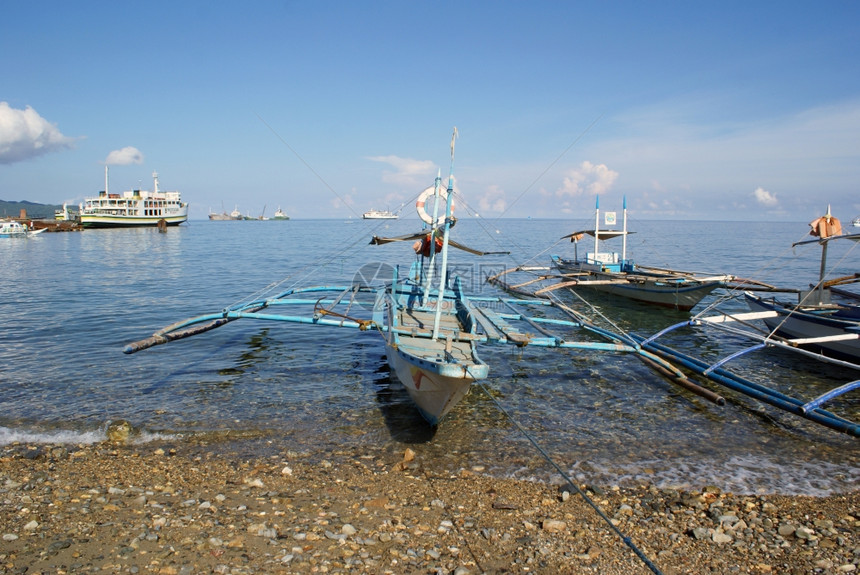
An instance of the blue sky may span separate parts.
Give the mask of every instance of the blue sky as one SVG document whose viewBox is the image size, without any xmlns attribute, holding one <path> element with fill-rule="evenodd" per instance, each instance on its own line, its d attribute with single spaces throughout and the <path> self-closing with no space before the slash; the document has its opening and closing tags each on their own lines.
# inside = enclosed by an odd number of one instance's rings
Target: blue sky
<svg viewBox="0 0 860 575">
<path fill-rule="evenodd" d="M 205 218 L 210 209 L 272 215 L 278 206 L 297 218 L 347 218 L 373 208 L 403 209 L 403 217 L 412 217 L 415 198 L 449 162 L 449 141 L 454 125 L 459 131 L 454 165 L 460 216 L 588 218 L 599 193 L 602 207 L 618 209 L 626 195 L 631 214 L 640 219 L 811 220 L 832 203 L 834 215 L 846 220 L 860 214 L 860 8 L 855 1 L 780 2 L 351 2 L 44 2 L 6 2 L 0 22 L 0 199 L 47 203 L 78 202 L 104 188 L 104 166 L 110 157 L 110 191 L 152 187 L 151 173 L 158 170 L 162 189 L 179 190 L 191 206 L 191 218 Z"/>
</svg>

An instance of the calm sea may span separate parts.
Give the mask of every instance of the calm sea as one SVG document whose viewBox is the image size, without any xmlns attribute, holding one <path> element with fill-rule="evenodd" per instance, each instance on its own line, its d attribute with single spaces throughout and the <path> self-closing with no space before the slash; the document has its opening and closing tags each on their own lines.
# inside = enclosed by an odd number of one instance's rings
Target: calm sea
<svg viewBox="0 0 860 575">
<path fill-rule="evenodd" d="M 0 239 L 0 445 L 18 441 L 86 443 L 104 441 L 107 422 L 125 418 L 141 431 L 137 441 L 164 439 L 253 455 L 295 450 L 334 460 L 342 450 L 399 453 L 409 445 L 427 464 L 441 470 L 478 466 L 495 475 L 547 481 L 554 473 L 506 415 L 477 386 L 433 434 L 424 424 L 388 370 L 381 338 L 375 333 L 243 320 L 202 335 L 127 356 L 121 347 L 179 319 L 222 309 L 272 285 L 348 284 L 363 263 L 410 263 L 411 245 L 369 246 L 371 235 L 393 235 L 418 231 L 415 218 L 394 221 L 320 220 L 219 222 L 193 221 L 162 234 L 153 229 L 90 230 L 80 233 L 45 233 L 31 239 Z M 647 481 L 663 486 L 698 488 L 711 485 L 741 493 L 822 494 L 856 489 L 860 478 L 858 441 L 718 388 L 729 403 L 715 406 L 669 384 L 631 355 L 483 346 L 480 354 L 492 367 L 486 387 L 511 416 L 565 469 L 584 483 L 629 485 Z M 809 230 L 805 223 L 632 221 L 627 253 L 642 264 L 749 277 L 780 286 L 801 287 L 818 278 L 818 246 L 791 248 Z M 457 240 L 483 250 L 510 250 L 512 255 L 479 257 L 454 251 L 451 258 L 473 293 L 498 294 L 481 278 L 515 264 L 548 265 L 550 253 L 572 254 L 572 244 L 558 240 L 589 221 L 461 219 L 452 233 Z M 791 393 L 808 398 L 857 376 L 770 350 L 741 360 L 734 365 Z M 687 316 L 598 300 L 597 309 L 620 329 L 650 334 Z M 740 345 L 728 336 L 686 330 L 666 342 L 714 358 Z M 859 260 L 851 245 L 830 248 L 834 277 L 856 273 Z M 860 398 L 855 394 L 835 407 L 855 421 L 860 419 Z"/>
</svg>

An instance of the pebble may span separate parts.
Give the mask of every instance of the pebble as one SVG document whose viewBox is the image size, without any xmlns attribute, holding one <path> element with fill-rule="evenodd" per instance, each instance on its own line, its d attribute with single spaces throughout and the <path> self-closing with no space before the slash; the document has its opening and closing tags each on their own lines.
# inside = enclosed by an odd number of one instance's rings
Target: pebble
<svg viewBox="0 0 860 575">
<path fill-rule="evenodd" d="M 360 454 L 352 458 L 332 451 L 331 460 L 315 464 L 298 453 L 282 453 L 252 461 L 237 461 L 225 456 L 184 456 L 181 449 L 110 445 L 65 449 L 46 447 L 34 452 L 13 446 L 0 449 L 0 573 L 96 571 L 188 575 L 194 573 L 403 573 L 569 572 L 572 560 L 586 572 L 629 575 L 633 559 L 614 531 L 583 501 L 579 493 L 589 493 L 625 537 L 635 542 L 664 573 L 760 573 L 855 572 L 860 559 L 858 492 L 822 498 L 731 495 L 713 487 L 689 492 L 653 487 L 552 486 L 491 477 L 479 463 L 466 470 L 440 473 L 415 450 L 370 457 Z"/>
</svg>

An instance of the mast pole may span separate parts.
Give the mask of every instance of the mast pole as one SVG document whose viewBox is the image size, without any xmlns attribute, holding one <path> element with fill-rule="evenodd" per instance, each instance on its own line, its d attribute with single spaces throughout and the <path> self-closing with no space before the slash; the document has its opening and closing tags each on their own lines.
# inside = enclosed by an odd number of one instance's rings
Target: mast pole
<svg viewBox="0 0 860 575">
<path fill-rule="evenodd" d="M 422 305 L 426 306 L 429 299 L 429 295 L 434 271 L 436 251 L 435 249 L 436 233 L 438 226 L 438 211 L 441 186 L 441 169 L 438 169 L 436 178 L 434 184 L 434 204 L 430 236 L 430 252 L 427 275 L 424 284 L 424 291 Z"/>
<path fill-rule="evenodd" d="M 596 196 L 595 209 L 595 219 L 594 242 L 594 254 L 593 259 L 596 264 L 598 260 L 599 244 L 599 196 L 600 195 Z"/>
<path fill-rule="evenodd" d="M 815 303 L 822 304 L 823 302 L 824 279 L 826 276 L 826 264 L 829 241 L 826 239 L 830 237 L 829 235 L 826 237 L 822 237 L 822 250 L 819 277 L 819 281 L 817 287 L 818 301 Z M 831 209 L 829 204 L 827 210 L 825 217 L 828 225 L 823 229 L 828 230 L 831 219 Z"/>
<path fill-rule="evenodd" d="M 624 267 L 626 260 L 627 233 L 627 208 L 626 195 L 623 198 L 623 225 L 622 248 L 622 261 L 621 263 Z"/>
<path fill-rule="evenodd" d="M 446 201 L 446 212 L 443 235 L 442 260 L 433 332 L 433 339 L 438 339 L 442 308 L 444 301 L 445 286 L 447 279 L 447 263 L 449 236 L 451 221 L 453 197 L 453 173 L 455 142 L 458 132 L 455 125 L 450 145 L 451 149 L 451 158 Z"/>
</svg>

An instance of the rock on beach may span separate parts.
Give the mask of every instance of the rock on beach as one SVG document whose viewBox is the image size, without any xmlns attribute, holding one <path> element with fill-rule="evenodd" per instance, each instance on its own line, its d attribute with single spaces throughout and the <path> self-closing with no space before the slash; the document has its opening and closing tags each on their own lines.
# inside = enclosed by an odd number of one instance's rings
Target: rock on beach
<svg viewBox="0 0 860 575">
<path fill-rule="evenodd" d="M 715 489 L 687 492 L 644 485 L 633 488 L 602 486 L 579 487 L 603 513 L 603 518 L 579 495 L 552 485 L 495 478 L 478 471 L 480 464 L 457 472 L 440 470 L 417 450 L 404 454 L 342 454 L 337 461 L 316 461 L 311 455 L 288 452 L 251 459 L 156 445 L 29 446 L 15 444 L 0 449 L 0 575 L 28 573 L 157 573 L 165 575 L 271 573 L 419 573 L 423 574 L 534 573 L 591 573 L 632 575 L 653 572 L 619 535 L 619 531 L 663 574 L 688 573 L 854 573 L 860 565 L 860 515 L 857 492 L 821 497 L 728 494 Z"/>
</svg>

